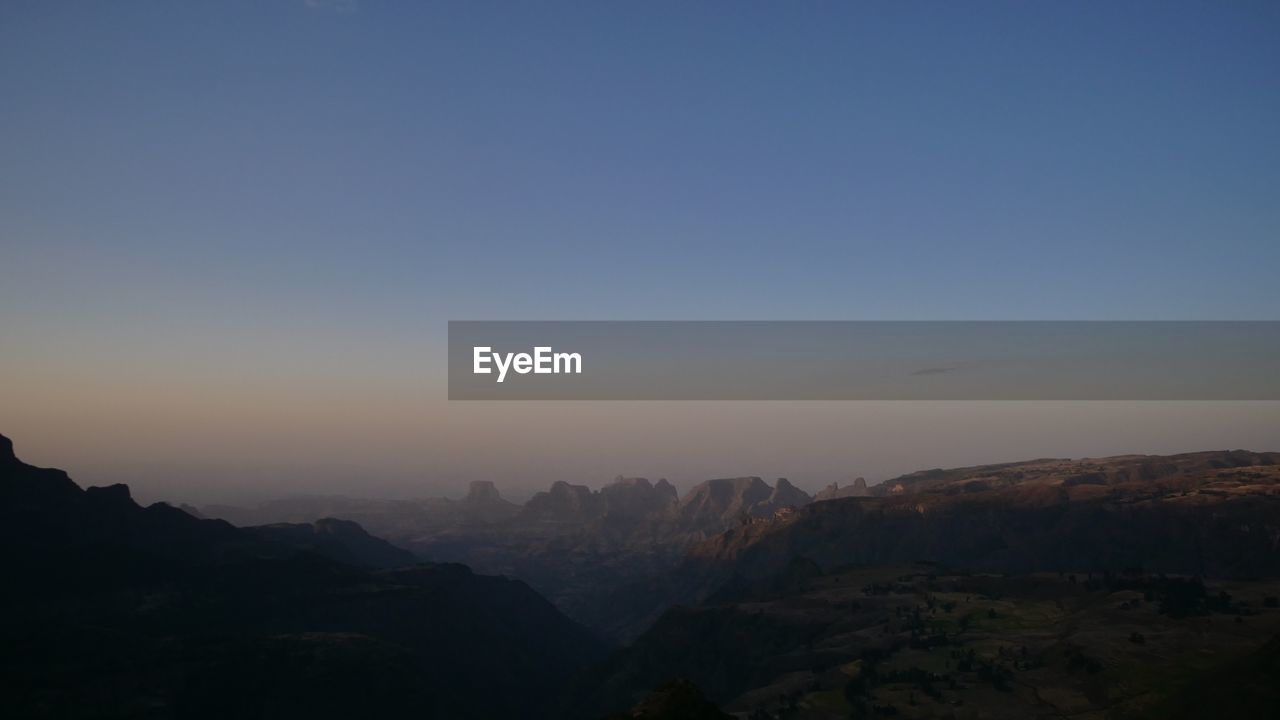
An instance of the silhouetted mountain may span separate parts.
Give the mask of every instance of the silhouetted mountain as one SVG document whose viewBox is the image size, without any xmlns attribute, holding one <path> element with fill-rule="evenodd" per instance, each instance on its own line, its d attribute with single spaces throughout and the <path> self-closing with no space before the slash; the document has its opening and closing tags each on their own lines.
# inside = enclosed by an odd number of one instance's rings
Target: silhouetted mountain
<svg viewBox="0 0 1280 720">
<path fill-rule="evenodd" d="M 373 572 L 280 542 L 280 535 L 304 532 L 296 528 L 240 530 L 223 521 L 201 520 L 162 503 L 139 508 L 123 485 L 82 490 L 61 471 L 35 468 L 15 459 L 10 441 L 0 435 L 0 558 L 6 573 L 6 592 L 0 595 L 0 669 L 5 679 L 5 715 L 16 717 L 430 717 L 475 718 L 552 716 L 556 694 L 566 678 L 600 650 L 595 641 L 520 581 L 476 575 L 463 566 L 436 564 Z M 367 536 L 347 523 L 328 523 L 311 529 L 311 542 Z"/>
<path fill-rule="evenodd" d="M 368 568 L 390 568 L 416 564 L 418 560 L 412 553 L 370 535 L 356 522 L 331 518 L 324 518 L 312 523 L 284 523 L 244 528 L 246 533 L 267 541 L 286 544 L 299 550 L 312 551 L 337 561 Z"/>
<path fill-rule="evenodd" d="M 416 549 L 525 579 L 602 633 L 632 642 L 589 669 L 600 645 L 524 583 L 445 563 L 371 571 L 412 561 L 412 556 L 344 519 L 240 528 L 164 505 L 137 506 L 124 485 L 82 490 L 63 473 L 22 464 L 0 436 L 0 556 L 11 591 L 0 596 L 0 669 L 7 681 L 6 704 L 17 716 L 240 717 L 422 716 L 455 718 L 566 717 L 724 718 L 719 706 L 739 717 L 815 718 L 893 715 L 944 716 L 964 707 L 990 718 L 1113 713 L 1130 717 L 1195 715 L 1221 705 L 1242 716 L 1271 716 L 1277 700 L 1268 683 L 1277 654 L 1265 641 L 1279 631 L 1280 454 L 1234 451 L 1074 460 L 1051 459 L 912 473 L 869 489 L 857 482 L 811 499 L 782 478 L 771 487 L 756 476 L 707 481 L 680 499 L 669 483 L 621 477 L 599 491 L 559 482 L 518 510 L 487 483 L 473 484 L 464 500 L 392 501 L 310 498 L 257 509 L 303 513 L 336 508 L 371 517 Z M 1201 673 L 1214 687 L 1190 687 L 1185 680 Z"/>
<path fill-rule="evenodd" d="M 242 507 L 227 505 L 207 505 L 200 511 L 204 516 L 222 519 L 241 527 L 285 523 L 308 523 L 328 517 L 355 521 L 380 537 L 396 539 L 448 531 L 458 527 L 469 527 L 506 523 L 519 512 L 520 506 L 503 499 L 491 481 L 475 481 L 470 484 L 468 494 L 463 499 L 431 498 L 416 500 L 389 500 L 316 495 L 280 498 L 262 503 L 255 507 Z"/>
</svg>

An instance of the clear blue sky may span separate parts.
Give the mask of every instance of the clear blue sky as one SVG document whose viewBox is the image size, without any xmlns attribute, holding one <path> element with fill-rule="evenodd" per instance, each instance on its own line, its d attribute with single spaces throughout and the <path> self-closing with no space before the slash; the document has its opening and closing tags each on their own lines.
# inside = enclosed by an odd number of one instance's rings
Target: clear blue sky
<svg viewBox="0 0 1280 720">
<path fill-rule="evenodd" d="M 70 416 L 125 414 L 139 431 L 185 414 L 131 405 L 117 395 L 293 386 L 362 394 L 345 379 L 372 376 L 438 398 L 440 347 L 449 318 L 948 319 L 1280 319 L 1280 4 L 1272 2 L 668 3 L 153 2 L 73 3 L 10 0 L 0 7 L 0 320 L 10 435 L 24 429 L 52 453 L 55 428 Z M 53 388 L 65 393 L 59 415 L 46 407 Z"/>
</svg>

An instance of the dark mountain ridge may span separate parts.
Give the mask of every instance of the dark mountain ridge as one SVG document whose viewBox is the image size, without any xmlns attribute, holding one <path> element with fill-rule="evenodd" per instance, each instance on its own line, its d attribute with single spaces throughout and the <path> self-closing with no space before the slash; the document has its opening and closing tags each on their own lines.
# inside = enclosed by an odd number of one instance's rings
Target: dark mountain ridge
<svg viewBox="0 0 1280 720">
<path fill-rule="evenodd" d="M 62 471 L 31 467 L 15 458 L 10 440 L 0 435 L 0 561 L 6 569 L 9 591 L 0 596 L 0 671 L 5 676 L 7 710 L 24 717 L 294 717 L 405 716 L 473 718 L 553 716 L 563 681 L 600 651 L 598 643 L 520 581 L 477 575 L 460 565 L 428 564 L 376 572 L 335 560 L 278 535 L 364 536 L 363 530 L 344 523 L 321 523 L 319 527 L 241 530 L 219 520 L 202 520 L 159 502 L 143 509 L 131 500 L 126 486 L 81 489 Z"/>
<path fill-rule="evenodd" d="M 386 541 L 368 534 L 359 524 L 352 521 L 333 518 L 323 518 L 311 523 L 282 523 L 242 528 L 245 532 L 264 541 L 283 544 L 299 550 L 315 552 L 331 559 L 351 565 L 372 568 L 393 568 L 416 564 L 419 560 L 413 553 L 395 546 Z"/>
</svg>

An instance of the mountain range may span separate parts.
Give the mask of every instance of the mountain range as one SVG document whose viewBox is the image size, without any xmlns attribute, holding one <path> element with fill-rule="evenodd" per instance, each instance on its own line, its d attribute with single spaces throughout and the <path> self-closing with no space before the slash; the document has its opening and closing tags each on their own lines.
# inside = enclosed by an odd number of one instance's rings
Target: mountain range
<svg viewBox="0 0 1280 720">
<path fill-rule="evenodd" d="M 505 501 L 491 483 L 473 483 L 465 499 L 412 502 L 317 498 L 277 501 L 254 509 L 139 506 L 125 485 L 81 488 L 62 471 L 23 464 L 0 435 L 0 557 L 11 589 L 0 598 L 0 661 L 7 714 L 19 717 L 334 717 L 751 719 L 816 720 L 881 717 L 1196 717 L 1222 708 L 1234 716 L 1266 717 L 1280 711 L 1280 486 L 1280 453 L 1213 451 L 1178 455 L 1038 460 L 911 473 L 874 486 L 858 481 L 810 497 L 782 478 L 770 485 L 756 476 L 710 480 L 681 496 L 669 482 L 620 477 L 599 490 L 559 482 L 522 505 Z M 239 526 L 203 515 L 236 514 Z"/>
</svg>

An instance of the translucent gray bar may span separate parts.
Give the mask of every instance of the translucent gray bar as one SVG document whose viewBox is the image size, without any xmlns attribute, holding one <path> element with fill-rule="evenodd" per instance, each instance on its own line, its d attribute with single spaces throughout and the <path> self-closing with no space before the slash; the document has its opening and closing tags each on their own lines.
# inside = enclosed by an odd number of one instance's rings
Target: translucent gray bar
<svg viewBox="0 0 1280 720">
<path fill-rule="evenodd" d="M 1066 322 L 944 321 L 450 321 L 449 326 L 449 398 L 453 400 L 1280 400 L 1280 321 Z M 475 373 L 477 347 L 483 359 L 489 373 Z M 580 372 L 573 372 L 572 353 L 580 356 Z M 507 372 L 499 383 L 501 359 L 506 359 Z M 536 347 L 548 348 L 538 363 Z"/>
</svg>

